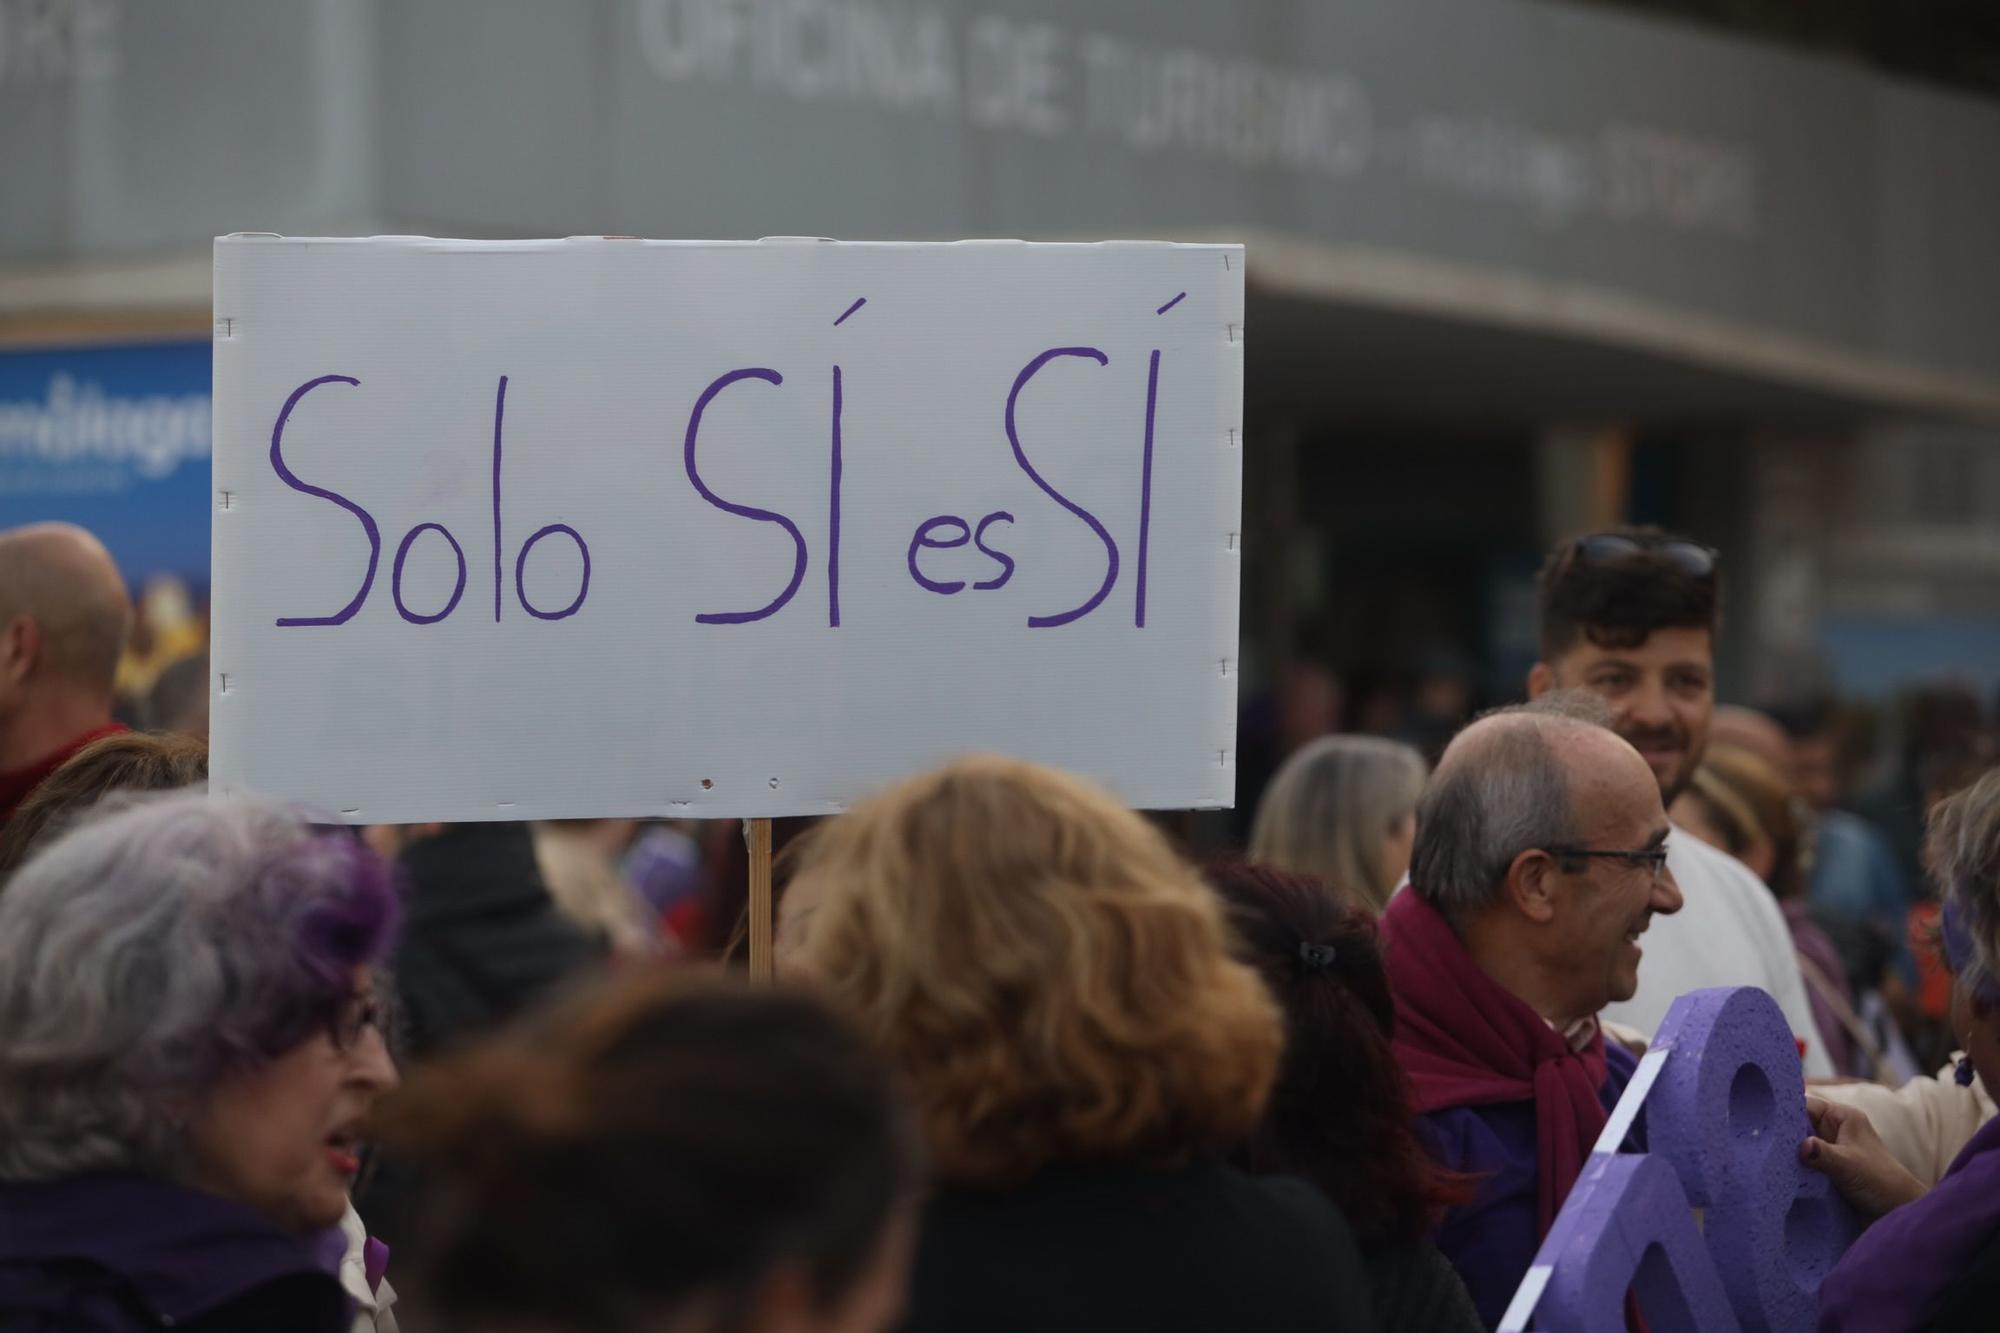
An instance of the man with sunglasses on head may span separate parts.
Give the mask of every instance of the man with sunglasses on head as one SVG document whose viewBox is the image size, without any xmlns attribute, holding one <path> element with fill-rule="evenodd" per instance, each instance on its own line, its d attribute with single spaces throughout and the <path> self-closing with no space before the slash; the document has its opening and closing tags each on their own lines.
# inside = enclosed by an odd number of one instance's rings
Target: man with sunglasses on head
<svg viewBox="0 0 2000 1333">
<path fill-rule="evenodd" d="M 1714 646 L 1719 604 L 1718 560 L 1714 550 L 1650 528 L 1622 528 L 1566 541 L 1551 554 L 1539 577 L 1538 600 L 1540 656 L 1526 682 L 1531 700 L 1559 689 L 1588 689 L 1610 708 L 1612 729 L 1635 748 L 1651 770 L 1667 807 L 1690 782 L 1705 752 L 1714 709 Z M 1652 1035 L 1679 995 L 1705 987 L 1754 985 L 1772 994 L 1804 1047 L 1805 1075 L 1829 1078 L 1834 1072 L 1814 1023 L 1791 939 L 1773 896 L 1744 864 L 1676 828 L 1666 842 L 1668 865 L 1684 899 L 1684 908 L 1650 934 L 1636 992 L 1605 1007 L 1602 1018 Z"/>
</svg>

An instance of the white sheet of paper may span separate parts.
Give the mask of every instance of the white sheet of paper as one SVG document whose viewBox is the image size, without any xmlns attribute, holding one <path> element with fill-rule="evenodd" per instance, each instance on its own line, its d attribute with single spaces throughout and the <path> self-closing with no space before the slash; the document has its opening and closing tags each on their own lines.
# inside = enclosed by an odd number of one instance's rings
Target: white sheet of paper
<svg viewBox="0 0 2000 1333">
<path fill-rule="evenodd" d="M 1162 244 L 663 242 L 599 238 L 514 242 L 228 236 L 215 243 L 212 786 L 283 796 L 352 823 L 605 816 L 759 816 L 824 812 L 964 751 L 998 750 L 1086 774 L 1138 807 L 1224 807 L 1234 793 L 1243 335 L 1242 247 Z"/>
</svg>

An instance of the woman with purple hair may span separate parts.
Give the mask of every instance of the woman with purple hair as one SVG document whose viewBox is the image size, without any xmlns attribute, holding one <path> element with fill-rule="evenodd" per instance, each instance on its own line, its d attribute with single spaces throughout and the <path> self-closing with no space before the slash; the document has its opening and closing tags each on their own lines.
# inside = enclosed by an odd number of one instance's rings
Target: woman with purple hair
<svg viewBox="0 0 2000 1333">
<path fill-rule="evenodd" d="M 93 819 L 37 851 L 0 894 L 0 1328 L 24 1330 L 342 1333 L 353 1313 L 333 1270 L 344 1248 L 340 1229 L 369 1111 L 397 1081 L 379 1026 L 373 975 L 392 943 L 398 908 L 386 865 L 347 835 L 318 831 L 285 807 L 247 798 L 174 794 Z"/>
<path fill-rule="evenodd" d="M 2000 1121 L 1987 1121 L 1929 1190 L 1887 1151 L 1863 1112 L 1808 1098 L 1815 1133 L 1800 1150 L 1807 1164 L 1825 1172 L 1858 1211 L 1875 1219 L 1827 1277 L 1820 1290 L 1821 1333 L 1898 1333 L 1903 1330 L 1987 1330 L 2000 1318 Z M 1967 789 L 1939 803 L 1931 813 L 1924 858 L 1942 893 L 1945 951 L 1954 975 L 1953 1023 L 1966 1054 L 1960 1081 L 1977 1078 L 1991 1093 L 2000 1088 L 2000 770 L 1995 770 Z"/>
</svg>

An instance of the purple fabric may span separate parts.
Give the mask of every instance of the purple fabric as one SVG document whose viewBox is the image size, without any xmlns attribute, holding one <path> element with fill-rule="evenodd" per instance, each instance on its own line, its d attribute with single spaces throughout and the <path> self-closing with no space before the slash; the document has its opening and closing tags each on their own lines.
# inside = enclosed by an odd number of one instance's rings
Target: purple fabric
<svg viewBox="0 0 2000 1333">
<path fill-rule="evenodd" d="M 340 1226 L 334 1225 L 319 1232 L 309 1239 L 308 1244 L 320 1270 L 338 1278 L 348 1247 L 346 1231 Z"/>
<path fill-rule="evenodd" d="M 703 886 L 700 849 L 689 837 L 675 830 L 655 828 L 641 835 L 633 844 L 623 859 L 621 871 L 648 903 L 656 916 L 664 917 L 682 902 L 699 894 Z"/>
<path fill-rule="evenodd" d="M 366 1238 L 363 1249 L 364 1276 L 370 1293 L 378 1293 L 388 1265 L 390 1254 L 390 1247 L 379 1239 L 371 1236 Z"/>
<path fill-rule="evenodd" d="M 1434 1157 L 1448 1169 L 1481 1176 L 1476 1197 L 1470 1203 L 1447 1211 L 1436 1236 L 1437 1245 L 1461 1275 L 1486 1326 L 1496 1325 L 1538 1250 L 1538 1197 L 1537 1128 L 1532 1100 L 1437 1111 L 1418 1116 L 1418 1128 Z M 1636 1069 L 1636 1059 L 1615 1042 L 1605 1042 L 1606 1076 L 1598 1097 L 1608 1116 Z M 1625 1144 L 1629 1149 L 1644 1150 L 1643 1113 Z"/>
<path fill-rule="evenodd" d="M 1945 956 L 1950 969 L 1955 974 L 1963 973 L 1976 959 L 1976 947 L 1965 926 L 1962 914 L 1955 903 L 1947 899 L 1941 908 L 1941 933 Z"/>
<path fill-rule="evenodd" d="M 145 1176 L 103 1173 L 45 1182 L 0 1184 L 0 1327 L 156 1330 L 168 1323 L 234 1329 L 251 1319 L 258 1326 L 296 1333 L 345 1333 L 352 1306 L 317 1254 L 313 1240 L 280 1230 L 242 1204 Z"/>
<path fill-rule="evenodd" d="M 2000 1228 L 2000 1120 L 1988 1121 L 1970 1140 L 1941 1179 L 1925 1196 L 1880 1218 L 1854 1244 L 1820 1287 L 1820 1333 L 1902 1333 L 1927 1325 L 1953 1281 Z"/>
<path fill-rule="evenodd" d="M 1963 977 L 1977 960 L 1976 948 L 1961 909 L 1948 895 L 1942 906 L 1940 917 L 1942 941 L 1948 967 L 1955 977 Z M 1982 977 L 1975 985 L 1975 998 L 1989 1007 L 2000 1006 L 2000 983 L 1990 977 Z"/>
<path fill-rule="evenodd" d="M 1808 961 L 1835 986 L 1851 1012 L 1854 1006 L 1853 991 L 1837 949 L 1825 933 L 1810 920 L 1808 903 L 1802 898 L 1779 900 L 1797 954 Z M 1808 980 L 1805 987 L 1815 1025 L 1822 1038 L 1826 1052 L 1838 1076 L 1856 1076 L 1860 1074 L 1852 1036 L 1841 1020 L 1837 1006 Z"/>
</svg>

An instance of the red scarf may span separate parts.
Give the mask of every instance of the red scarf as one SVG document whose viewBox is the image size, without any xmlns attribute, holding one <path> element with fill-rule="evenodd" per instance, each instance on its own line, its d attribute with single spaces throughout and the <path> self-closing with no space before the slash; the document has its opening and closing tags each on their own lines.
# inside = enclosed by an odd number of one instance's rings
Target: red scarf
<svg viewBox="0 0 2000 1333">
<path fill-rule="evenodd" d="M 1386 968 L 1395 1004 L 1394 1054 L 1409 1078 L 1414 1109 L 1419 1115 L 1445 1109 L 1533 1100 L 1536 1114 L 1538 1158 L 1538 1238 L 1545 1237 L 1607 1118 L 1598 1094 L 1607 1074 L 1602 1033 L 1596 1031 L 1582 1051 L 1575 1051 L 1538 1013 L 1487 975 L 1468 953 L 1443 916 L 1412 888 L 1395 894 L 1380 920 Z"/>
<path fill-rule="evenodd" d="M 39 784 L 84 746 L 98 739 L 128 729 L 121 724 L 114 722 L 87 732 L 33 763 L 0 773 L 0 826 L 8 822 L 19 805 Z"/>
</svg>

